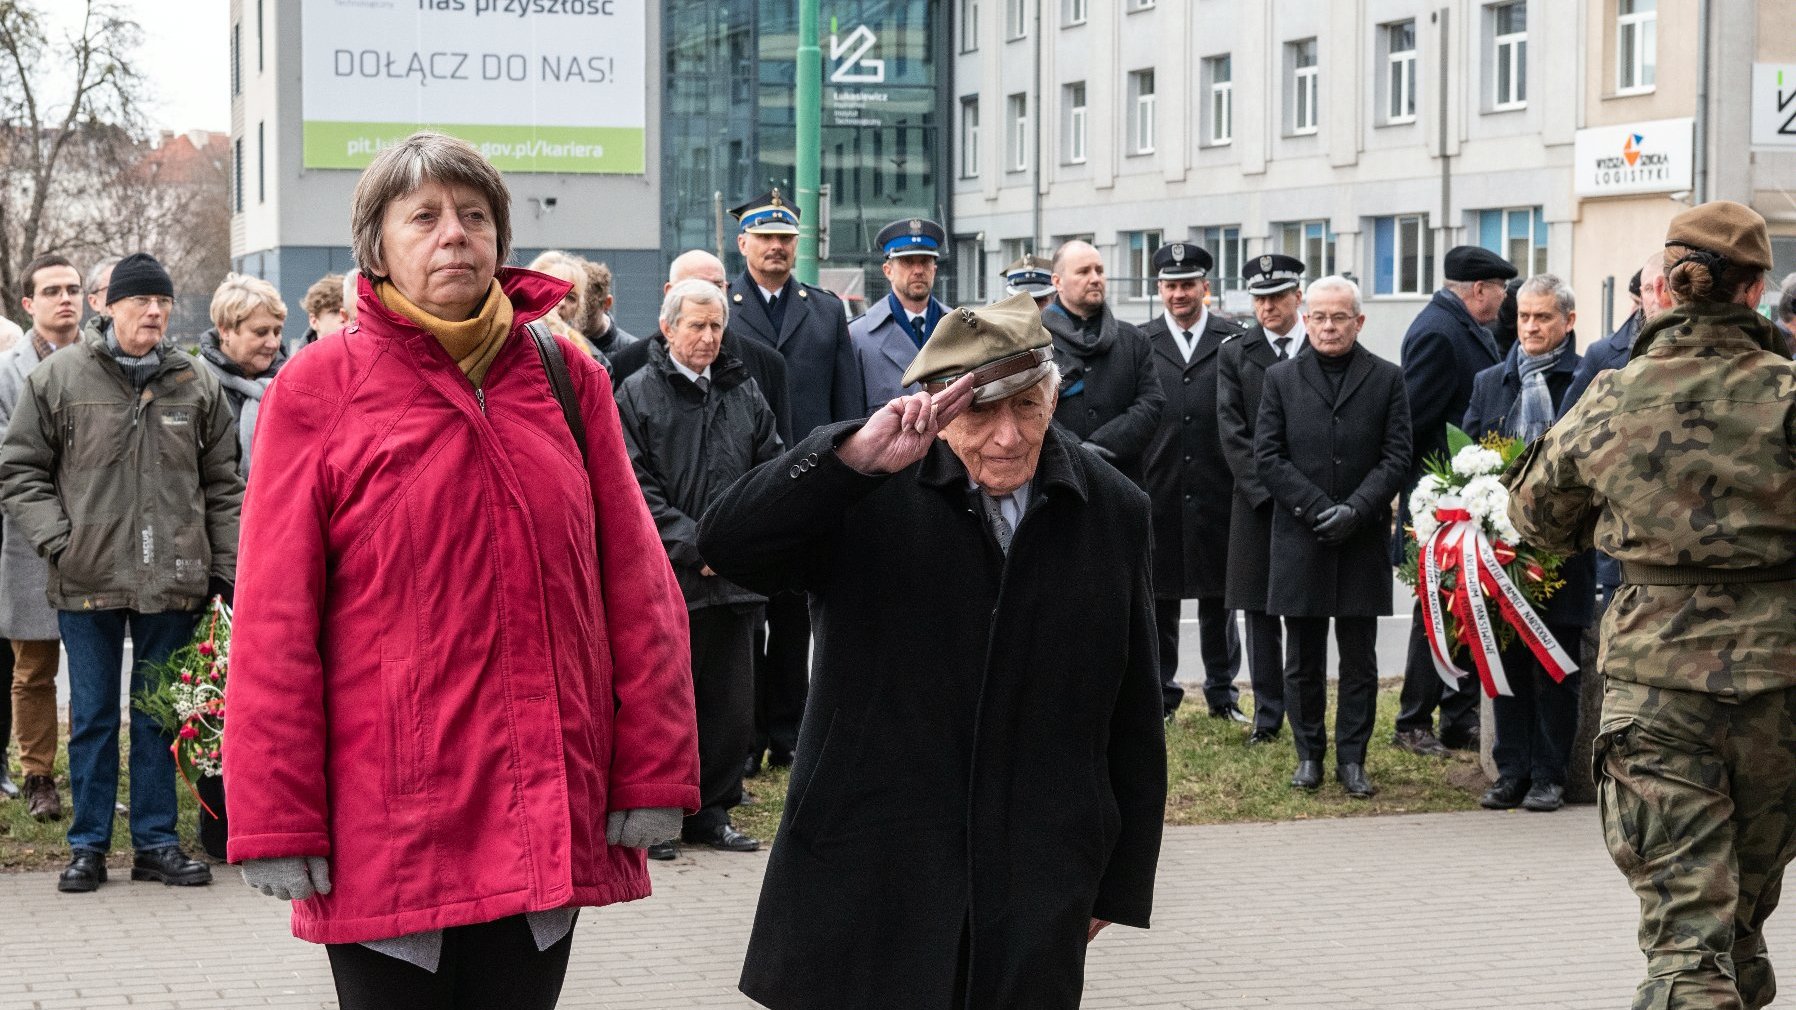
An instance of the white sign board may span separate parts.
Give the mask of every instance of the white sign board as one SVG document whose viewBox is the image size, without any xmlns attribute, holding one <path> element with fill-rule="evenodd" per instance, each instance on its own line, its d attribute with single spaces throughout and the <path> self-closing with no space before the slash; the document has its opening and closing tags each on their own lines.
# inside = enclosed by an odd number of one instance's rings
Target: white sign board
<svg viewBox="0 0 1796 1010">
<path fill-rule="evenodd" d="M 501 171 L 641 174 L 645 172 L 647 40 L 644 0 L 301 0 L 304 163 L 307 168 L 361 169 L 381 150 L 421 128 L 436 129 L 473 142 Z"/>
<path fill-rule="evenodd" d="M 1751 145 L 1755 147 L 1779 147 L 1796 149 L 1796 64 L 1779 64 L 1757 63 L 1753 65 L 1751 93 Z"/>
<path fill-rule="evenodd" d="M 1690 189 L 1693 184 L 1694 160 L 1694 120 L 1688 117 L 1615 126 L 1589 128 L 1576 131 L 1574 149 L 1574 182 L 1577 195 L 1587 197 L 1650 193 L 1667 193 Z"/>
</svg>

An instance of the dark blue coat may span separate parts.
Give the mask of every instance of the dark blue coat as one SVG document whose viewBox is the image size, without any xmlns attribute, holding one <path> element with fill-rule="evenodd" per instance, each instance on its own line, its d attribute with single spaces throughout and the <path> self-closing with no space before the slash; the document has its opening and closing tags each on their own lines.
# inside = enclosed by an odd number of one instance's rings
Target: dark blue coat
<svg viewBox="0 0 1796 1010">
<path fill-rule="evenodd" d="M 1424 461 L 1433 456 L 1447 457 L 1446 426 L 1460 422 L 1470 400 L 1474 376 L 1502 360 L 1492 335 L 1473 320 L 1460 298 L 1445 289 L 1436 292 L 1429 304 L 1415 317 L 1401 345 L 1400 364 L 1411 414 L 1412 434 L 1411 454 L 1391 544 L 1392 563 L 1400 562 L 1405 548 L 1405 527 L 1409 524 L 1408 493 L 1422 474 Z"/>
<path fill-rule="evenodd" d="M 841 301 L 828 291 L 789 278 L 780 295 L 786 303 L 781 327 L 775 331 L 755 280 L 745 271 L 730 282 L 729 297 L 731 303 L 727 331 L 758 341 L 779 351 L 787 363 L 787 384 L 794 440 L 802 440 L 814 429 L 837 421 L 863 418 L 867 413 L 859 364 L 847 326 L 847 318 Z"/>
<path fill-rule="evenodd" d="M 1562 400 L 1557 400 L 1559 416 L 1563 416 L 1577 401 L 1601 371 L 1623 368 L 1628 362 L 1632 347 L 1644 322 L 1643 313 L 1636 311 L 1610 336 L 1586 349 L 1582 362 Z M 1594 556 L 1596 584 L 1613 590 L 1620 585 L 1619 563 L 1598 551 Z"/>
<path fill-rule="evenodd" d="M 1500 432 L 1521 390 L 1518 345 L 1513 347 L 1503 362 L 1479 373 L 1475 378 L 1473 393 L 1461 426 L 1474 440 L 1492 432 Z M 1566 560 L 1559 573 L 1566 583 L 1550 599 L 1541 616 L 1550 624 L 1587 628 L 1593 619 L 1595 583 L 1594 552 L 1584 552 Z M 1547 374 L 1547 386 L 1556 410 L 1561 413 L 1569 401 L 1568 392 L 1580 370 L 1581 357 L 1569 349 Z M 1576 643 L 1562 643 L 1574 655 L 1577 651 Z M 1568 340 L 1575 342 L 1575 337 L 1568 335 Z"/>
</svg>

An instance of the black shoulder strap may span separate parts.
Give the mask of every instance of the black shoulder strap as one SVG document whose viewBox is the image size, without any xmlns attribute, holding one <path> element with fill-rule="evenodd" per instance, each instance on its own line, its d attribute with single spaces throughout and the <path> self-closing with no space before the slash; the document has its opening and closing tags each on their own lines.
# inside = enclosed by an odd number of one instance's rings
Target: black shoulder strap
<svg viewBox="0 0 1796 1010">
<path fill-rule="evenodd" d="M 567 424 L 584 460 L 588 457 L 585 427 L 580 412 L 578 400 L 562 350 L 547 327 L 538 322 L 531 322 L 527 327 L 548 377 L 553 394 L 561 407 Z"/>
</svg>

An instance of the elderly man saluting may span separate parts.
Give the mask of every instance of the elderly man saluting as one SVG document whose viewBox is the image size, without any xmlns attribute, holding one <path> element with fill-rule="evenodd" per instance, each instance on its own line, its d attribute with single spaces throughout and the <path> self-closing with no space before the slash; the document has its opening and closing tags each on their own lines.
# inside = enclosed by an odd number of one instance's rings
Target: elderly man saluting
<svg viewBox="0 0 1796 1010">
<path fill-rule="evenodd" d="M 762 593 L 799 589 L 811 592 L 817 642 L 813 684 L 780 835 L 768 867 L 740 988 L 773 1010 L 985 1007 L 1074 1008 L 1081 998 L 1085 944 L 1110 922 L 1147 927 L 1161 832 L 1165 774 L 1145 495 L 1051 424 L 1059 380 L 1038 312 L 1027 294 L 991 306 L 950 311 L 907 372 L 924 390 L 886 403 L 867 420 L 827 426 L 737 483 L 701 521 L 700 552 L 721 576 Z"/>
</svg>

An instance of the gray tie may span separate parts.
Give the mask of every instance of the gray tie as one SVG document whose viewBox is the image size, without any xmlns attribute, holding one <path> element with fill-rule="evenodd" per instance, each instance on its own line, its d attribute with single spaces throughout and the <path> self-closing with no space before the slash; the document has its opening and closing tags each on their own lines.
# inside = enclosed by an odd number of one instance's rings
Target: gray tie
<svg viewBox="0 0 1796 1010">
<path fill-rule="evenodd" d="M 700 375 L 693 380 L 694 384 L 702 395 L 707 393 L 711 381 L 707 377 Z"/>
<path fill-rule="evenodd" d="M 982 492 L 980 495 L 989 525 L 1002 551 L 1007 553 L 1011 542 L 1013 531 L 1010 523 L 1003 515 L 998 499 Z"/>
</svg>

